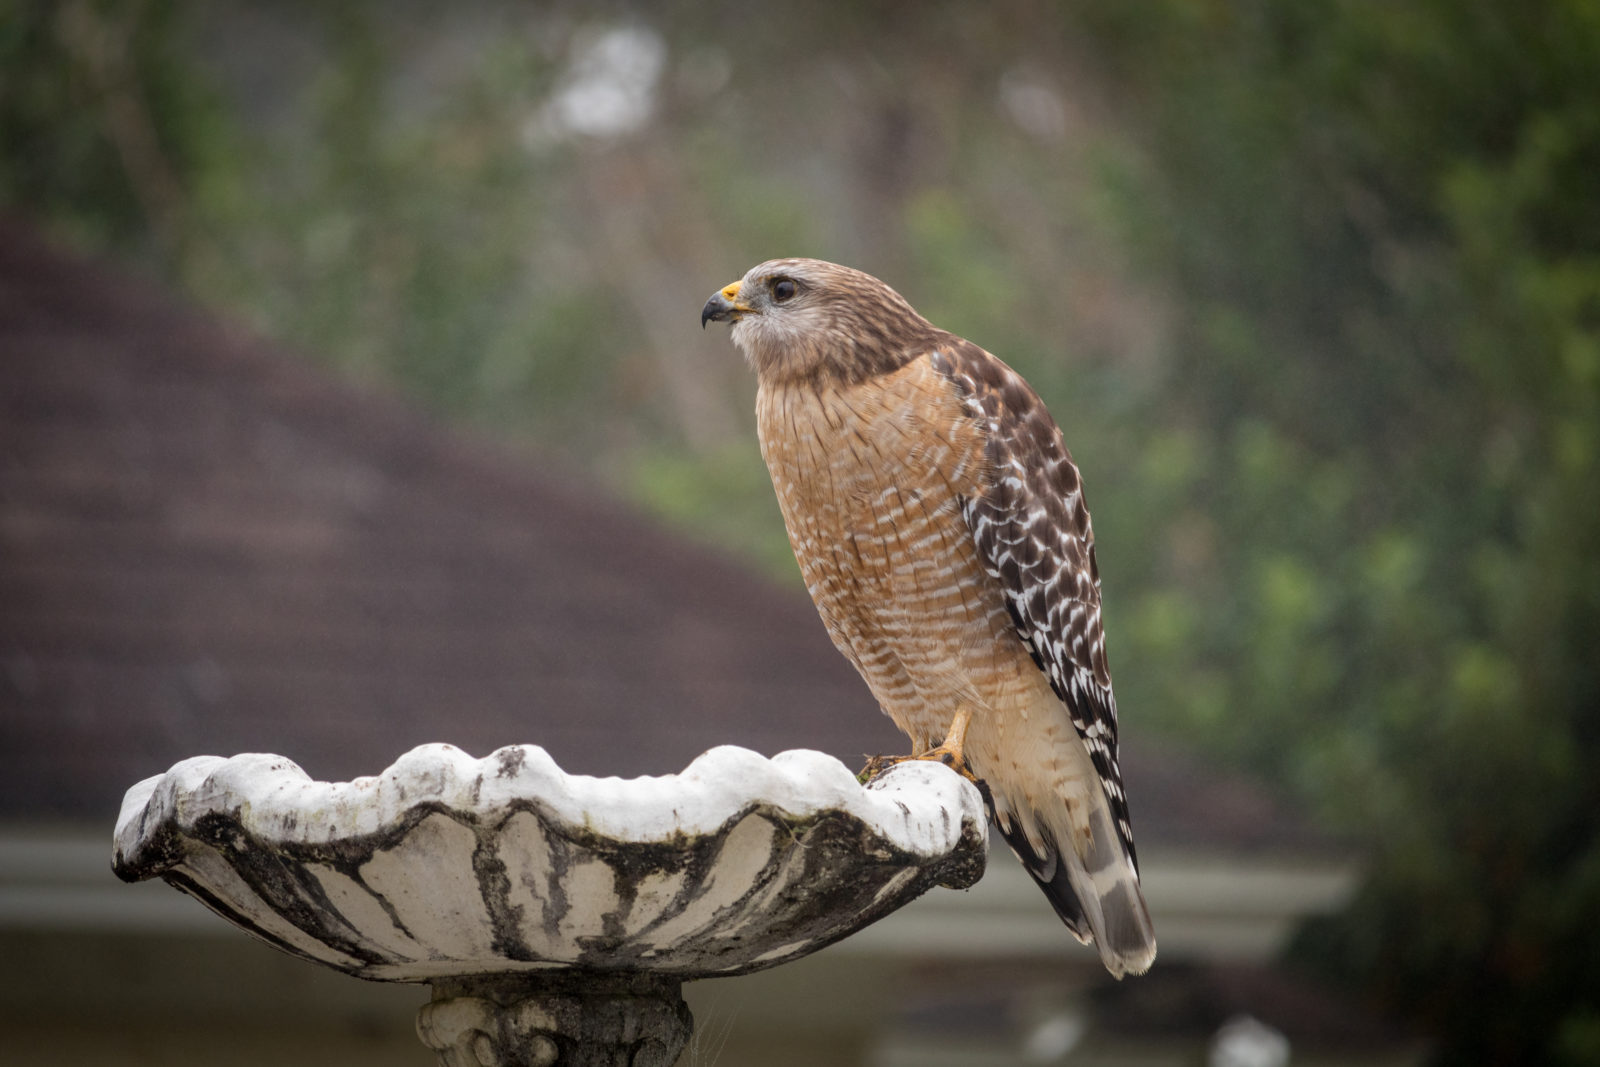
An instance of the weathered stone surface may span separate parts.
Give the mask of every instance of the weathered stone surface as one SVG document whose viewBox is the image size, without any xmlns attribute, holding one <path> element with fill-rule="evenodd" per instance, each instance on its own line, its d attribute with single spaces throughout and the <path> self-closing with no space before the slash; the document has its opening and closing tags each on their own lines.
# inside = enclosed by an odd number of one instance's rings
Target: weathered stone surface
<svg viewBox="0 0 1600 1067">
<path fill-rule="evenodd" d="M 749 972 L 804 955 L 881 918 L 937 884 L 968 886 L 982 874 L 986 844 L 984 812 L 976 789 L 938 763 L 902 762 L 864 788 L 837 759 L 798 750 L 769 759 L 732 746 L 710 750 L 679 775 L 627 780 L 566 775 L 538 746 L 514 746 L 477 761 L 449 745 L 426 745 L 410 752 L 380 775 L 344 783 L 315 782 L 284 757 L 265 755 L 193 758 L 129 789 L 117 829 L 113 869 L 127 881 L 161 877 L 264 940 L 292 953 L 371 979 L 435 982 L 460 975 L 547 974 L 556 969 L 665 975 L 674 980 Z"/>
<path fill-rule="evenodd" d="M 419 1011 L 416 1029 L 423 1043 L 437 1052 L 444 1067 L 671 1067 L 692 1033 L 693 1022 L 677 981 L 642 975 L 604 975 L 566 971 L 543 979 L 483 980 L 443 980 L 434 985 L 434 1000 Z"/>
</svg>

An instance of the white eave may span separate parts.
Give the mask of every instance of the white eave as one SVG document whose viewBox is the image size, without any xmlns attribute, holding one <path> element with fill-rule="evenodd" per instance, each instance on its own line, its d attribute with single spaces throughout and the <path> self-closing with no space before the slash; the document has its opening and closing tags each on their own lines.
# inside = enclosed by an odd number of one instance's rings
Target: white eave
<svg viewBox="0 0 1600 1067">
<path fill-rule="evenodd" d="M 1358 882 L 1359 866 L 1350 859 L 1272 854 L 1233 856 L 1147 847 L 1142 856 L 1143 881 L 1164 960 L 1259 961 L 1273 957 L 1299 919 L 1336 910 L 1348 900 Z M 73 930 L 196 936 L 238 936 L 235 930 L 198 903 L 160 883 L 123 884 L 110 870 L 111 843 L 108 834 L 14 826 L 0 828 L 0 929 Z M 968 891 L 934 890 L 888 919 L 844 941 L 830 952 L 880 957 L 1059 958 L 1081 953 L 1086 964 L 1093 958 L 1062 933 L 1060 925 L 1036 886 L 1005 848 L 995 848 L 985 877 Z"/>
<path fill-rule="evenodd" d="M 1149 848 L 1141 850 L 1142 882 L 1157 933 L 1160 958 L 1254 963 L 1274 958 L 1299 920 L 1337 910 L 1349 900 L 1358 883 L 1360 868 L 1352 859 L 1260 853 L 1240 856 Z M 991 848 L 989 869 L 981 881 L 965 892 L 934 890 L 890 918 L 840 944 L 834 951 L 879 955 L 1027 958 L 1051 958 L 1082 952 L 1085 963 L 1094 959 L 1061 933 L 1060 922 L 1020 863 L 1003 846 Z"/>
</svg>

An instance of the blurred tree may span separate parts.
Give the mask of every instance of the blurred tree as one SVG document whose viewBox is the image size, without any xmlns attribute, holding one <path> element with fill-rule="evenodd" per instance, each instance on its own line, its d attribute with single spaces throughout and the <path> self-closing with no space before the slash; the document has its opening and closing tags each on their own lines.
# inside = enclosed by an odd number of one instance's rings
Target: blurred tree
<svg viewBox="0 0 1600 1067">
<path fill-rule="evenodd" d="M 1440 1063 L 1600 1063 L 1600 669 L 1600 197 L 1600 7 L 1580 0 L 1482 4 L 1153 0 L 1088 4 L 1086 18 L 1147 137 L 1152 183 L 1134 223 L 1151 269 L 1167 272 L 1179 294 L 1169 436 L 1148 452 L 1152 483 L 1177 482 L 1160 506 L 1173 509 L 1166 573 L 1147 590 L 1133 622 L 1142 659 L 1182 663 L 1163 698 L 1141 693 L 1140 707 L 1165 707 L 1194 736 L 1285 781 L 1377 846 L 1373 877 L 1350 913 L 1304 934 L 1300 952 L 1433 1025 Z"/>
<path fill-rule="evenodd" d="M 175 39 L 175 5 L 167 2 L 121 5 L 72 0 L 58 4 L 7 0 L 0 7 L 0 202 L 25 206 L 85 242 L 159 245 L 169 258 L 176 258 L 187 236 L 183 178 L 194 161 L 188 154 L 204 140 L 199 129 L 209 115 Z"/>
<path fill-rule="evenodd" d="M 356 378 L 394 383 L 428 405 L 527 442 L 633 493 L 671 519 L 763 559 L 787 560 L 787 544 L 754 447 L 749 375 L 725 340 L 693 329 L 705 293 L 762 258 L 807 253 L 855 263 L 894 279 L 934 316 L 1006 353 L 1091 432 L 1106 410 L 1096 399 L 1131 395 L 1110 354 L 1136 365 L 1156 347 L 1149 302 L 1123 277 L 1091 189 L 1117 150 L 1061 85 L 1072 58 L 1061 33 L 1037 35 L 1028 58 L 1004 51 L 1037 13 L 940 4 L 910 24 L 890 12 L 840 8 L 831 18 L 769 19 L 739 5 L 530 5 L 492 0 L 463 5 L 293 4 L 184 0 L 3 0 L 15 13 L 0 30 L 0 201 L 39 215 L 85 244 L 136 256 L 200 296 Z"/>
</svg>

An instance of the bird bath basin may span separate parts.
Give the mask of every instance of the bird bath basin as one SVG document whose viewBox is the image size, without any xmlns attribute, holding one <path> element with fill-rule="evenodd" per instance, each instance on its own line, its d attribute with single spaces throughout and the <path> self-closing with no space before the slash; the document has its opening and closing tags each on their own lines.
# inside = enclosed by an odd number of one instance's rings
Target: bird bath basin
<svg viewBox="0 0 1600 1067">
<path fill-rule="evenodd" d="M 316 782 L 282 756 L 196 757 L 128 790 L 117 826 L 113 868 L 127 882 L 160 877 L 260 939 L 312 961 L 370 980 L 432 983 L 435 998 L 419 1012 L 418 1033 L 446 1064 L 672 1064 L 693 1028 L 680 988 L 684 980 L 747 973 L 799 958 L 880 919 L 938 884 L 965 889 L 983 874 L 987 840 L 983 805 L 976 788 L 938 763 L 898 763 L 865 787 L 837 760 L 816 752 L 791 751 L 770 759 L 733 746 L 711 749 L 679 774 L 628 780 L 567 775 L 537 746 L 512 746 L 477 760 L 448 744 L 417 747 L 379 775 L 343 783 Z"/>
</svg>

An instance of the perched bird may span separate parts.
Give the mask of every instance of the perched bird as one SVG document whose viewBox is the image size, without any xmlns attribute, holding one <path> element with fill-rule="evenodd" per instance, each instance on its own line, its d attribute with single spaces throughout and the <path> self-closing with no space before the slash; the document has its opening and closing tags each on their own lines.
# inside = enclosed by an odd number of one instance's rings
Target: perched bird
<svg viewBox="0 0 1600 1067">
<path fill-rule="evenodd" d="M 700 319 L 732 323 L 731 337 L 758 375 L 758 436 L 802 574 L 832 640 L 862 675 L 882 708 L 912 741 L 917 758 L 940 759 L 987 783 L 995 823 L 1075 936 L 1094 945 L 1113 976 L 1147 971 L 1157 948 L 1142 889 L 1118 761 L 1117 720 L 1101 625 L 1099 575 L 1079 475 L 1054 421 L 1025 379 L 988 352 L 927 322 L 892 288 L 861 271 L 813 259 L 779 259 L 760 264 L 707 300 Z"/>
</svg>

